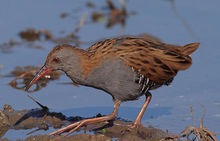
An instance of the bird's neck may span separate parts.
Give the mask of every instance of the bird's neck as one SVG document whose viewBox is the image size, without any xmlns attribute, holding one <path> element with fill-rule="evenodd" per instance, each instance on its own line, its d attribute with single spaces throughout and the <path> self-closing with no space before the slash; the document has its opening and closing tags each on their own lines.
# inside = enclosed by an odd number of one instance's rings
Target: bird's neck
<svg viewBox="0 0 220 141">
<path fill-rule="evenodd" d="M 80 49 L 76 48 L 78 49 L 74 49 L 74 50 L 71 54 L 71 56 L 69 56 L 65 66 L 63 69 L 63 70 L 66 74 L 73 82 L 81 85 L 85 85 L 86 81 L 85 83 L 86 73 L 87 71 L 90 66 L 91 62 L 87 53 L 85 50 Z"/>
</svg>

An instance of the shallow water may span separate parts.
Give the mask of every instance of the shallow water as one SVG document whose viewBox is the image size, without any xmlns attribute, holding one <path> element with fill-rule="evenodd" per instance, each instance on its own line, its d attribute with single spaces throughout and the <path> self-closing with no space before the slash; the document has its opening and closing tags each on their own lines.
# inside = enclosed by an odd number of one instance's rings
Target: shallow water
<svg viewBox="0 0 220 141">
<path fill-rule="evenodd" d="M 153 97 L 149 107 L 146 112 L 142 122 L 146 126 L 151 125 L 158 128 L 164 129 L 168 129 L 170 133 L 178 133 L 184 129 L 187 125 L 193 125 L 190 114 L 190 104 L 194 109 L 194 117 L 198 124 L 203 111 L 199 103 L 204 105 L 207 109 L 205 117 L 204 124 L 207 128 L 214 132 L 220 132 L 220 97 L 219 93 L 220 49 L 218 45 L 220 34 L 219 29 L 220 21 L 219 17 L 220 9 L 220 2 L 217 0 L 210 1 L 200 0 L 195 0 L 175 1 L 177 13 L 173 10 L 172 3 L 166 0 L 132 1 L 127 1 L 127 11 L 135 10 L 138 14 L 129 16 L 123 31 L 119 24 L 110 29 L 105 28 L 105 22 L 91 23 L 90 15 L 95 9 L 85 7 L 85 0 L 79 2 L 69 1 L 62 2 L 57 0 L 49 1 L 37 1 L 21 0 L 19 1 L 0 1 L 0 45 L 12 39 L 21 41 L 17 33 L 28 28 L 43 29 L 50 30 L 55 37 L 62 36 L 71 32 L 77 25 L 83 13 L 87 13 L 86 22 L 77 34 L 80 40 L 92 42 L 104 38 L 112 37 L 129 34 L 132 35 L 138 35 L 142 33 L 148 33 L 156 36 L 165 42 L 182 45 L 193 42 L 201 42 L 200 49 L 192 55 L 193 60 L 193 64 L 191 68 L 185 71 L 179 73 L 173 82 L 172 87 L 165 87 L 152 91 Z M 46 88 L 32 94 L 30 94 L 41 103 L 46 105 L 54 111 L 60 111 L 68 115 L 93 116 L 98 113 L 107 114 L 112 111 L 113 105 L 111 97 L 104 92 L 94 89 L 81 86 L 77 87 L 70 85 L 61 85 L 60 82 L 69 82 L 70 80 L 63 74 L 60 79 L 49 83 Z M 44 46 L 43 49 L 30 48 L 25 44 L 8 49 L 6 54 L 0 47 L 0 63 L 3 67 L 0 71 L 0 75 L 6 75 L 17 66 L 36 65 L 43 64 L 48 53 L 56 43 L 50 42 L 36 42 L 36 44 Z M 16 110 L 36 108 L 38 106 L 24 94 L 25 92 L 14 89 L 8 84 L 13 78 L 7 77 L 0 77 L 0 85 L 1 89 L 0 102 L 0 108 L 5 104 L 11 104 Z M 119 112 L 119 116 L 130 120 L 134 120 L 144 100 L 143 96 L 139 100 L 123 103 Z M 12 139 L 24 138 L 24 130 L 13 132 L 13 130 L 3 136 Z M 71 16 L 62 19 L 58 16 L 63 12 L 71 12 Z M 105 1 L 94 1 L 94 3 L 100 7 L 105 5 Z M 86 49 L 90 44 L 80 46 Z M 119 8 L 118 1 L 115 2 Z M 216 139 L 220 139 L 219 134 Z"/>
</svg>

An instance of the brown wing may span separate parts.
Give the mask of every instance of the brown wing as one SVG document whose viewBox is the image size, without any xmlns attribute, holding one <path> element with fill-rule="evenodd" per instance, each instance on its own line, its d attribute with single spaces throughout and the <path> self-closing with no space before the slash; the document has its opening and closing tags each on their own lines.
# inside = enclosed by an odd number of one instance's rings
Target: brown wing
<svg viewBox="0 0 220 141">
<path fill-rule="evenodd" d="M 114 43 L 119 39 L 115 38 L 112 38 L 114 39 L 108 39 L 99 41 L 91 46 L 92 47 L 87 48 L 86 51 L 89 52 L 90 56 L 92 56 L 96 54 L 96 55 L 101 56 L 103 55 L 99 53 L 101 53 L 105 51 L 110 49 L 110 48 L 114 47 Z M 97 55 L 96 53 L 97 51 Z"/>
<path fill-rule="evenodd" d="M 136 71 L 144 75 L 151 80 L 155 82 L 161 83 L 165 83 L 167 81 L 171 79 L 176 75 L 179 70 L 183 70 L 189 68 L 192 63 L 191 58 L 187 55 L 182 53 L 181 47 L 172 45 L 165 44 L 160 42 L 155 42 L 149 41 L 145 39 L 139 38 L 135 38 L 131 37 L 131 38 L 125 37 L 127 38 L 118 38 L 106 40 L 98 43 L 94 46 L 93 46 L 86 50 L 93 54 L 94 60 L 100 60 L 100 58 L 105 59 L 103 58 L 117 57 L 121 58 L 127 65 L 131 67 Z"/>
</svg>

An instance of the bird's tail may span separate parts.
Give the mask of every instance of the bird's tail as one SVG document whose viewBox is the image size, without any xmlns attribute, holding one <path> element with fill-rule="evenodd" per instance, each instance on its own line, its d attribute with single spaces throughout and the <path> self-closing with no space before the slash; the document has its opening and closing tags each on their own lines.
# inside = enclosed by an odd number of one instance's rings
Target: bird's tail
<svg viewBox="0 0 220 141">
<path fill-rule="evenodd" d="M 201 43 L 189 43 L 191 44 L 184 45 L 184 46 L 180 48 L 182 54 L 186 55 L 190 55 L 195 51 L 197 50 L 200 44 Z"/>
<path fill-rule="evenodd" d="M 173 56 L 167 55 L 166 58 L 167 63 L 165 63 L 170 65 L 168 66 L 172 66 L 170 67 L 176 70 L 184 70 L 188 68 L 192 65 L 192 58 L 188 55 L 190 55 L 195 51 L 198 49 L 199 45 L 199 43 L 190 43 L 192 44 L 187 44 L 181 47 L 176 47 L 175 49 L 180 53 Z"/>
</svg>

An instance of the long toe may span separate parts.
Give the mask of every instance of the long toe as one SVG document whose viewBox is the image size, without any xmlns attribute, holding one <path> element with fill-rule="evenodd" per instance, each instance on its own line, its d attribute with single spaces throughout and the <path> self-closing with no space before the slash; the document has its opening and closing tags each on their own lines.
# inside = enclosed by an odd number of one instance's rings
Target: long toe
<svg viewBox="0 0 220 141">
<path fill-rule="evenodd" d="M 76 127 L 80 124 L 80 120 L 79 122 L 74 123 L 66 127 L 60 129 L 49 134 L 48 135 L 50 136 L 55 135 L 59 135 L 72 129 Z"/>
<path fill-rule="evenodd" d="M 120 105 L 121 101 L 114 101 L 114 109 L 112 113 L 106 116 L 94 118 L 88 119 L 83 120 L 72 124 L 68 126 L 56 131 L 49 134 L 48 134 L 49 136 L 53 135 L 57 135 L 57 134 L 59 135 L 67 131 L 68 131 L 68 133 L 64 135 L 67 136 L 73 132 L 74 132 L 81 127 L 91 124 L 98 123 L 98 122 L 102 122 L 110 120 L 115 119 L 115 118 L 117 115 L 118 108 Z"/>
</svg>

